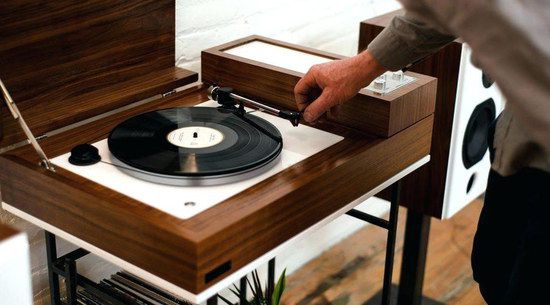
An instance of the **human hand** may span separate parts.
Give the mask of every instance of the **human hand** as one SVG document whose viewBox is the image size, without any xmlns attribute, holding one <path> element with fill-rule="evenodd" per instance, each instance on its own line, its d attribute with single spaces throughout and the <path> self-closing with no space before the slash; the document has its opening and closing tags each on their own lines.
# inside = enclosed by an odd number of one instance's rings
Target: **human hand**
<svg viewBox="0 0 550 305">
<path fill-rule="evenodd" d="M 330 110 L 332 114 L 337 114 L 339 106 L 353 97 L 358 93 L 361 88 L 365 87 L 378 76 L 386 71 L 367 50 L 356 56 L 341 60 L 336 60 L 328 63 L 312 66 L 306 74 L 295 86 L 294 91 L 297 106 L 300 111 L 304 111 L 304 119 L 308 122 L 313 122 L 318 119 L 321 115 Z"/>
</svg>

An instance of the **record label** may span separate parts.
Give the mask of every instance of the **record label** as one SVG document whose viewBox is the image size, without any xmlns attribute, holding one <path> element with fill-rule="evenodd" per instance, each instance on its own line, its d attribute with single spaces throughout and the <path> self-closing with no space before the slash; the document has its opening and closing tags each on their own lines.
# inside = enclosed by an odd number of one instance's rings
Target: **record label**
<svg viewBox="0 0 550 305">
<path fill-rule="evenodd" d="M 222 132 L 216 129 L 208 127 L 200 126 L 189 126 L 187 127 L 179 128 L 168 133 L 167 139 L 170 143 L 179 147 L 188 148 L 205 148 L 214 146 L 222 142 L 224 138 L 224 136 Z"/>
</svg>

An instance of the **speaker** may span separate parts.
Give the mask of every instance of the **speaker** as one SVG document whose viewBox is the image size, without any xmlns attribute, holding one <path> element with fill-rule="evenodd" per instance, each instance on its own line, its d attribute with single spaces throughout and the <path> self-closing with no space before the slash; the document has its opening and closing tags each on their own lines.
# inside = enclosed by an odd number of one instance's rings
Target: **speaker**
<svg viewBox="0 0 550 305">
<path fill-rule="evenodd" d="M 492 125 L 498 115 L 504 109 L 504 100 L 496 84 L 492 82 L 488 76 L 479 69 L 473 66 L 471 62 L 471 50 L 466 44 L 462 44 L 462 48 L 458 80 L 448 161 L 442 217 L 447 218 L 452 216 L 469 203 L 485 192 L 490 165 L 488 149 L 488 135 Z"/>
<path fill-rule="evenodd" d="M 409 70 L 438 78 L 437 100 L 434 116 L 434 129 L 432 140 L 430 163 L 402 181 L 401 204 L 419 212 L 439 218 L 449 218 L 484 192 L 490 167 L 487 138 L 491 125 L 504 107 L 502 95 L 490 77 L 471 64 L 471 49 L 465 44 L 457 40 L 442 49 L 435 54 L 413 65 Z M 368 45 L 391 21 L 394 16 L 405 14 L 403 10 L 399 10 L 364 21 L 360 24 L 359 51 L 364 50 Z M 387 199 L 387 194 L 381 196 Z"/>
</svg>

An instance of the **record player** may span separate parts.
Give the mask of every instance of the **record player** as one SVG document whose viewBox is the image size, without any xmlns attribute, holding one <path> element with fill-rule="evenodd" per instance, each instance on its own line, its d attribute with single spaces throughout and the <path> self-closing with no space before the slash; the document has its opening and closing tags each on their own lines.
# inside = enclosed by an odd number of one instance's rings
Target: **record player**
<svg viewBox="0 0 550 305">
<path fill-rule="evenodd" d="M 71 5 L 71 10 L 59 10 L 65 1 L 56 2 L 50 7 L 38 6 L 14 11 L 15 0 L 2 4 L 16 15 L 0 14 L 0 76 L 14 101 L 23 115 L 14 120 L 8 108 L 2 105 L 2 127 L 0 174 L 3 208 L 176 294 L 195 302 L 201 302 L 225 285 L 243 275 L 293 241 L 342 214 L 428 161 L 431 138 L 436 79 L 415 73 L 405 73 L 404 82 L 389 88 L 364 88 L 341 116 L 324 118 L 312 127 L 301 122 L 293 101 L 292 87 L 303 74 L 304 66 L 339 58 L 335 55 L 257 36 L 247 37 L 203 52 L 202 83 L 196 83 L 198 74 L 174 66 L 174 1 L 94 1 Z M 18 124 L 24 118 L 37 138 L 38 155 L 32 145 L 22 145 L 25 135 Z M 266 46 L 281 62 L 256 57 Z"/>
</svg>

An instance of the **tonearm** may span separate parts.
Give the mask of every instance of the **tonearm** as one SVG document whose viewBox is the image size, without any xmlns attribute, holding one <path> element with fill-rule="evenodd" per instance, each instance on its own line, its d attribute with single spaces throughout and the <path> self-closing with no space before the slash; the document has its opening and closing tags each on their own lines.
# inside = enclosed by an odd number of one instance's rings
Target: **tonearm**
<svg viewBox="0 0 550 305">
<path fill-rule="evenodd" d="M 244 104 L 262 109 L 269 113 L 290 121 L 293 126 L 298 126 L 300 119 L 302 115 L 300 112 L 285 110 L 281 110 L 258 102 L 233 93 L 233 89 L 228 87 L 212 86 L 208 88 L 208 95 L 212 100 L 216 101 L 221 105 L 227 107 L 234 107 L 238 105 L 243 109 Z"/>
<path fill-rule="evenodd" d="M 5 101 L 14 119 L 18 122 L 26 136 L 28 141 L 33 147 L 39 156 L 41 160 L 40 165 L 53 172 L 55 172 L 55 168 L 46 155 L 34 136 L 32 132 L 26 123 L 13 99 L 1 79 L 0 80 L 0 87 Z"/>
</svg>

